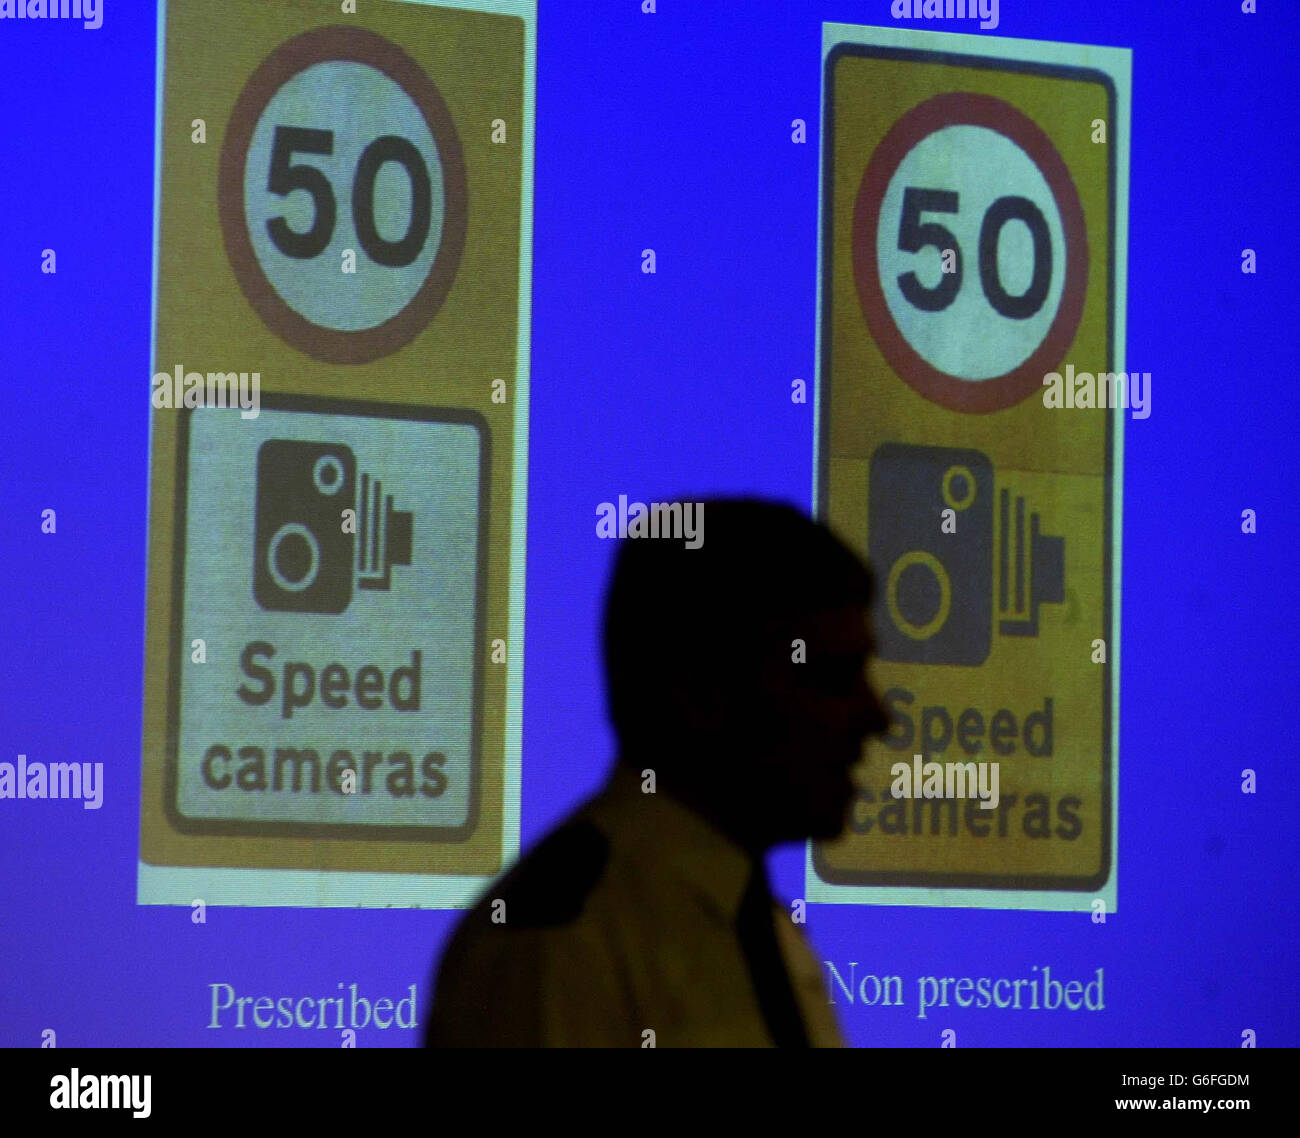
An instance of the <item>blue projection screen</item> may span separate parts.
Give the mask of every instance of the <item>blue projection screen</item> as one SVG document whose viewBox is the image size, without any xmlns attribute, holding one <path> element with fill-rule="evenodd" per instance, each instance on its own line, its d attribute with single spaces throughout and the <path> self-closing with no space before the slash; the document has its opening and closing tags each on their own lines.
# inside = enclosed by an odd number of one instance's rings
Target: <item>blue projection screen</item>
<svg viewBox="0 0 1300 1138">
<path fill-rule="evenodd" d="M 600 623 L 609 574 L 635 504 L 749 495 L 788 503 L 830 525 L 874 571 L 872 678 L 893 725 L 864 749 L 843 835 L 776 846 L 767 862 L 777 903 L 798 916 L 843 1038 L 858 1047 L 1272 1047 L 1297 1045 L 1297 624 L 1287 601 L 1296 547 L 1291 449 L 1300 432 L 1295 383 L 1296 7 L 1277 3 L 1152 5 L 1011 0 L 975 5 L 763 0 L 745 4 L 550 0 L 173 0 L 43 5 L 0 3 L 6 83 L 2 161 L 4 708 L 0 716 L 0 1044 L 11 1047 L 414 1047 L 422 1044 L 437 963 L 464 911 L 604 781 L 617 750 L 606 703 Z"/>
</svg>

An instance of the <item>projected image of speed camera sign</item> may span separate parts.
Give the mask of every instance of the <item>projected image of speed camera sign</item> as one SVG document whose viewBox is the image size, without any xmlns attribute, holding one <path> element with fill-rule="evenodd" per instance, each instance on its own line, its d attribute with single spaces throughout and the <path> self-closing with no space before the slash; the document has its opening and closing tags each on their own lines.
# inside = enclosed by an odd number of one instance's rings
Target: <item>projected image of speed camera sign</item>
<svg viewBox="0 0 1300 1138">
<path fill-rule="evenodd" d="M 473 418 L 439 421 L 385 409 L 273 399 L 253 425 L 219 411 L 199 410 L 183 424 L 184 501 L 182 539 L 186 581 L 204 584 L 184 591 L 180 627 L 188 632 L 219 624 L 231 646 L 231 666 L 183 668 L 176 717 L 178 745 L 167 806 L 175 828 L 195 833 L 226 832 L 308 834 L 327 838 L 348 827 L 358 836 L 404 830 L 433 840 L 471 827 L 477 787 L 475 722 L 480 664 L 477 596 L 481 573 L 485 449 L 481 424 Z M 205 510 L 204 495 L 218 485 L 227 491 L 225 509 Z"/>
<path fill-rule="evenodd" d="M 1119 519 L 1123 431 L 1115 409 L 1048 409 L 1042 398 L 1044 376 L 1069 364 L 1089 373 L 1122 372 L 1129 62 L 1127 52 L 981 37 L 824 25 L 823 174 L 816 510 L 870 561 L 878 584 L 872 619 L 879 653 L 871 674 L 892 718 L 889 734 L 866 748 L 845 835 L 809 848 L 809 896 L 836 902 L 1086 909 L 1099 897 L 1115 909 Z M 944 769 L 942 782 L 925 777 L 935 763 Z M 915 778 L 895 776 L 901 761 Z"/>
<path fill-rule="evenodd" d="M 518 851 L 518 808 L 535 8 L 534 0 L 385 0 L 350 11 L 283 0 L 168 0 L 164 11 L 153 374 L 176 375 L 173 400 L 152 410 L 149 581 L 139 900 L 144 903 L 463 905 Z M 211 377 L 244 375 L 257 383 L 254 405 L 223 406 Z"/>
</svg>

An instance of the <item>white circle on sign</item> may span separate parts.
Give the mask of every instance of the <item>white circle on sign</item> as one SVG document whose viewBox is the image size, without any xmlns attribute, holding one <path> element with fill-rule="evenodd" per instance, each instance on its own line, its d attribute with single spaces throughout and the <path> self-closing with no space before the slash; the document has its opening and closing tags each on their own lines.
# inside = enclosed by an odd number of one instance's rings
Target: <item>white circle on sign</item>
<svg viewBox="0 0 1300 1138">
<path fill-rule="evenodd" d="M 1056 200 L 1041 170 L 1019 145 L 1001 133 L 982 126 L 958 123 L 932 132 L 913 147 L 895 169 L 882 200 L 875 240 L 881 290 L 893 319 L 909 344 L 927 363 L 943 373 L 976 383 L 1005 375 L 1025 362 L 1044 341 L 1060 308 L 1066 273 L 1064 228 Z M 1007 198 L 1024 198 L 1035 207 L 1045 224 L 1051 252 L 1051 268 L 1042 304 L 1026 318 L 1007 317 L 991 303 L 980 273 L 980 236 L 993 205 Z M 950 304 L 936 311 L 923 310 L 907 298 L 898 279 L 911 271 L 921 289 L 934 290 L 943 279 L 941 247 L 930 243 L 913 254 L 899 247 L 904 218 L 905 193 L 909 188 L 956 193 L 956 213 L 926 208 L 909 219 L 914 227 L 937 224 L 950 232 L 959 251 L 962 284 Z M 996 285 L 1013 299 L 1029 292 L 1035 274 L 1035 245 L 1028 222 L 1014 216 L 1002 224 L 997 236 Z"/>
<path fill-rule="evenodd" d="M 400 85 L 375 67 L 353 61 L 331 60 L 298 71 L 268 101 L 253 130 L 243 174 L 243 193 L 249 240 L 263 273 L 284 302 L 312 324 L 342 332 L 363 331 L 385 323 L 407 307 L 426 281 L 440 246 L 446 209 L 445 179 L 438 147 L 418 106 Z M 362 157 L 378 139 L 393 136 L 404 141 L 403 152 L 422 161 L 429 188 L 429 225 L 416 229 L 413 239 L 424 238 L 412 260 L 398 265 L 378 263 L 370 254 L 354 213 L 354 185 L 373 181 L 373 230 L 381 247 L 392 248 L 409 238 L 419 221 L 414 180 L 404 161 L 386 160 L 367 170 Z M 314 231 L 326 182 L 335 215 L 328 242 L 308 256 L 287 254 L 270 227 L 277 217 L 299 238 Z M 276 150 L 277 127 L 300 131 L 329 132 L 331 153 L 292 148 L 283 140 Z M 353 251 L 355 272 L 345 272 L 344 250 Z M 268 189 L 268 183 L 289 189 L 283 196 Z"/>
<path fill-rule="evenodd" d="M 326 496 L 332 496 L 340 490 L 345 479 L 344 468 L 342 463 L 338 457 L 332 454 L 323 454 L 317 460 L 313 468 L 313 480 L 317 491 Z"/>
<path fill-rule="evenodd" d="M 299 592 L 305 590 L 315 582 L 320 564 L 320 554 L 318 541 L 314 534 L 300 523 L 286 523 L 278 529 L 269 542 L 266 556 L 268 570 L 276 585 L 284 591 Z M 279 567 L 279 557 L 282 544 L 290 538 L 299 538 L 304 542 L 309 555 L 308 566 L 297 580 L 290 580 Z"/>
</svg>

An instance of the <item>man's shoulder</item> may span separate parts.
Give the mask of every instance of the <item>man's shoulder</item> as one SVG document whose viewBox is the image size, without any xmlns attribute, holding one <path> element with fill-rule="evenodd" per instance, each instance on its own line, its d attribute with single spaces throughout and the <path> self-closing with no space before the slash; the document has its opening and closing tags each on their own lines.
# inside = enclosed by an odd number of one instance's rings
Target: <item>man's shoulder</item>
<svg viewBox="0 0 1300 1138">
<path fill-rule="evenodd" d="M 605 785 L 568 815 L 484 893 L 462 918 L 448 943 L 440 965 L 442 981 L 451 986 L 480 983 L 482 976 L 510 972 L 520 984 L 531 974 L 545 971 L 553 976 L 567 976 L 588 967 L 610 967 L 629 947 L 656 937 L 659 917 L 675 906 L 665 901 L 664 879 L 650 832 L 656 829 L 654 816 L 647 817 L 638 784 L 625 771 L 616 771 Z"/>
<path fill-rule="evenodd" d="M 609 835 L 592 819 L 579 812 L 558 826 L 522 857 L 517 864 L 488 889 L 464 917 L 453 938 L 453 947 L 462 951 L 488 943 L 522 939 L 551 941 L 565 930 L 575 928 L 607 885 L 613 852 Z M 503 939 L 501 933 L 517 934 Z"/>
<path fill-rule="evenodd" d="M 462 1039 L 493 1031 L 542 1031 L 540 997 L 561 979 L 570 984 L 577 975 L 607 964 L 608 921 L 601 916 L 611 908 L 601 900 L 611 860 L 611 842 L 590 818 L 572 817 L 546 835 L 505 876 L 494 882 L 458 923 L 439 962 L 433 1018 L 437 1038 Z M 512 1026 L 490 1026 L 493 1008 L 507 1009 Z"/>
<path fill-rule="evenodd" d="M 585 814 L 578 814 L 554 829 L 513 867 L 479 904 L 479 908 L 486 908 L 488 917 L 495 902 L 503 902 L 505 922 L 521 929 L 559 928 L 576 922 L 608 874 L 611 857 L 611 842 L 606 832 Z"/>
<path fill-rule="evenodd" d="M 646 860 L 637 835 L 647 821 L 630 804 L 626 772 L 616 771 L 604 787 L 581 804 L 532 848 L 482 896 L 466 917 L 465 926 L 507 926 L 519 930 L 557 930 L 573 925 L 594 909 L 616 905 L 640 874 L 640 864 Z"/>
<path fill-rule="evenodd" d="M 435 982 L 435 1003 L 431 1010 L 428 1042 L 442 1046 L 513 1045 L 537 1046 L 551 1040 L 571 1001 L 581 1009 L 594 1000 L 592 985 L 613 983 L 615 972 L 606 888 L 612 846 L 602 830 L 588 818 L 572 817 L 550 833 L 484 894 L 460 921 L 442 957 Z"/>
</svg>

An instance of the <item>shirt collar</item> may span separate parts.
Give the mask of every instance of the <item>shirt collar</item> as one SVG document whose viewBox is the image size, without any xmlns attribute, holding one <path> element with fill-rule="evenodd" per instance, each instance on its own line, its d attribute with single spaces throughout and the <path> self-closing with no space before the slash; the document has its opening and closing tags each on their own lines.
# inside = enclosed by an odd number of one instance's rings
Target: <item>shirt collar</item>
<svg viewBox="0 0 1300 1138">
<path fill-rule="evenodd" d="M 729 920 L 735 920 L 743 895 L 757 866 L 753 856 L 706 819 L 659 787 L 654 793 L 643 792 L 641 771 L 617 761 L 598 800 L 597 809 L 616 824 L 612 839 L 653 855 L 654 863 L 705 896 Z"/>
</svg>

